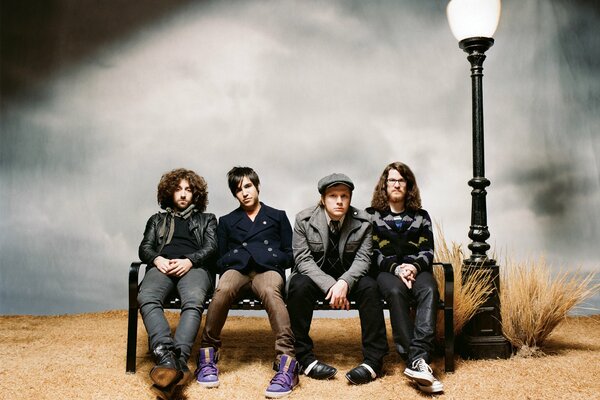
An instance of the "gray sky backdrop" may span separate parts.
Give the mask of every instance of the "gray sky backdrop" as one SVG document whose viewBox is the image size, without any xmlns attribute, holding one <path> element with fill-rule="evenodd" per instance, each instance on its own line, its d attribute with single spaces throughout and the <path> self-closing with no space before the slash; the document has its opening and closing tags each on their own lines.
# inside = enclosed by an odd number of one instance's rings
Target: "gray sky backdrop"
<svg viewBox="0 0 600 400">
<path fill-rule="evenodd" d="M 470 221 L 471 135 L 471 93 L 469 65 L 448 27 L 444 1 L 165 1 L 130 2 L 119 0 L 107 1 L 2 1 L 2 93 L 0 153 L 0 314 L 55 314 L 126 308 L 126 267 L 135 259 L 146 219 L 157 210 L 156 187 L 160 174 L 177 166 L 194 169 L 208 180 L 210 211 L 220 217 L 238 205 L 227 189 L 225 175 L 233 165 L 252 165 L 262 177 L 261 200 L 287 212 L 291 222 L 298 211 L 317 202 L 316 180 L 333 171 L 346 172 L 355 182 L 354 206 L 368 207 L 375 182 L 387 162 L 401 160 L 413 167 L 422 191 L 423 205 L 443 228 L 446 238 L 466 245 Z M 490 242 L 501 256 L 522 259 L 544 256 L 553 265 L 599 271 L 600 213 L 600 4 L 592 0 L 504 0 L 500 24 L 484 67 L 486 175 L 492 182 L 487 196 Z"/>
</svg>

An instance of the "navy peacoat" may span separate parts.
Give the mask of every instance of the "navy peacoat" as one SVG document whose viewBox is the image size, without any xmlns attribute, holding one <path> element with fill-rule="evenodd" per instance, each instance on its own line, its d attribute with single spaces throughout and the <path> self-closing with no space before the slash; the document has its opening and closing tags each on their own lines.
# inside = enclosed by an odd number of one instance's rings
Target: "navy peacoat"
<svg viewBox="0 0 600 400">
<path fill-rule="evenodd" d="M 222 273 L 230 269 L 242 270 L 246 268 L 252 258 L 257 265 L 266 270 L 273 270 L 280 273 L 285 282 L 285 269 L 293 267 L 292 238 L 292 230 L 285 211 L 275 209 L 266 205 L 261 202 L 261 207 L 253 223 L 241 207 L 224 216 L 220 217 L 217 231 L 219 254 L 218 266 Z"/>
</svg>

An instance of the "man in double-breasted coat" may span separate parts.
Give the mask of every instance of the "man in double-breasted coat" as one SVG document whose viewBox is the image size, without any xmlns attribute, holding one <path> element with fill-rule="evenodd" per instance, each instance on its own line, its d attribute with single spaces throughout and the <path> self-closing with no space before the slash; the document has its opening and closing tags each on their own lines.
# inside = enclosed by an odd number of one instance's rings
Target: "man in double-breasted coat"
<svg viewBox="0 0 600 400">
<path fill-rule="evenodd" d="M 196 375 L 198 383 L 205 387 L 215 387 L 219 385 L 218 372 L 216 365 L 221 344 L 221 331 L 232 303 L 242 294 L 250 290 L 260 299 L 268 315 L 272 329 L 276 337 L 275 344 L 276 357 L 275 366 L 277 373 L 271 381 L 265 393 L 267 397 L 279 398 L 289 394 L 298 383 L 298 378 L 293 336 L 288 313 L 283 298 L 285 275 L 285 269 L 293 264 L 291 226 L 284 211 L 272 208 L 259 201 L 259 192 L 260 184 L 258 176 L 253 169 L 246 167 L 234 167 L 228 174 L 229 188 L 241 206 L 229 214 L 220 218 L 217 230 L 219 254 L 220 279 L 207 312 L 205 327 L 203 331 Z"/>
</svg>

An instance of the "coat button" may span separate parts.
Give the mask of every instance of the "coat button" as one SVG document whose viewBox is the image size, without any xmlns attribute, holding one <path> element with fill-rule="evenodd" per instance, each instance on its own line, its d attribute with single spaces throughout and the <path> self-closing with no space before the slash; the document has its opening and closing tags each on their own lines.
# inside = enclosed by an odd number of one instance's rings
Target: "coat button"
<svg viewBox="0 0 600 400">
<path fill-rule="evenodd" d="M 267 221 L 263 221 L 263 225 L 266 225 L 267 223 Z"/>
<path fill-rule="evenodd" d="M 242 246 L 246 247 L 248 245 L 246 244 L 248 243 L 244 242 L 243 241 Z"/>
<path fill-rule="evenodd" d="M 238 253 L 238 251 L 239 250 L 235 249 L 234 248 L 233 253 Z"/>
<path fill-rule="evenodd" d="M 264 240 L 263 244 L 264 243 L 266 245 L 270 244 L 269 243 L 269 241 L 268 240 Z"/>
<path fill-rule="evenodd" d="M 272 250 L 272 248 L 270 247 L 267 249 L 270 253 Z"/>
<path fill-rule="evenodd" d="M 275 253 L 273 253 L 273 257 L 277 257 L 277 254 Z"/>
</svg>

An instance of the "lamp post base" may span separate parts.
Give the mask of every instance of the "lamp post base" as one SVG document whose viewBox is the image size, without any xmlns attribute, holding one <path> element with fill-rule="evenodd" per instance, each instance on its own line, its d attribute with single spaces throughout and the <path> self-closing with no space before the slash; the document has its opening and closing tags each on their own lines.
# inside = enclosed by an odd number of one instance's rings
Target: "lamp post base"
<svg viewBox="0 0 600 400">
<path fill-rule="evenodd" d="M 465 326 L 462 334 L 459 340 L 459 351 L 462 357 L 466 359 L 491 359 L 500 358 L 505 359 L 510 357 L 512 353 L 512 347 L 510 343 L 502 334 L 502 330 L 500 310 L 499 266 L 491 259 L 483 260 L 469 259 L 464 261 L 463 268 L 463 276 L 467 276 L 474 269 L 481 270 L 485 270 L 493 283 L 493 290 L 486 302 L 479 308 L 477 312 Z"/>
<path fill-rule="evenodd" d="M 502 336 L 489 336 L 477 337 L 464 335 L 460 342 L 461 351 L 460 352 L 462 358 L 467 359 L 506 359 L 510 357 L 512 353 L 512 347 L 508 341 Z"/>
</svg>

